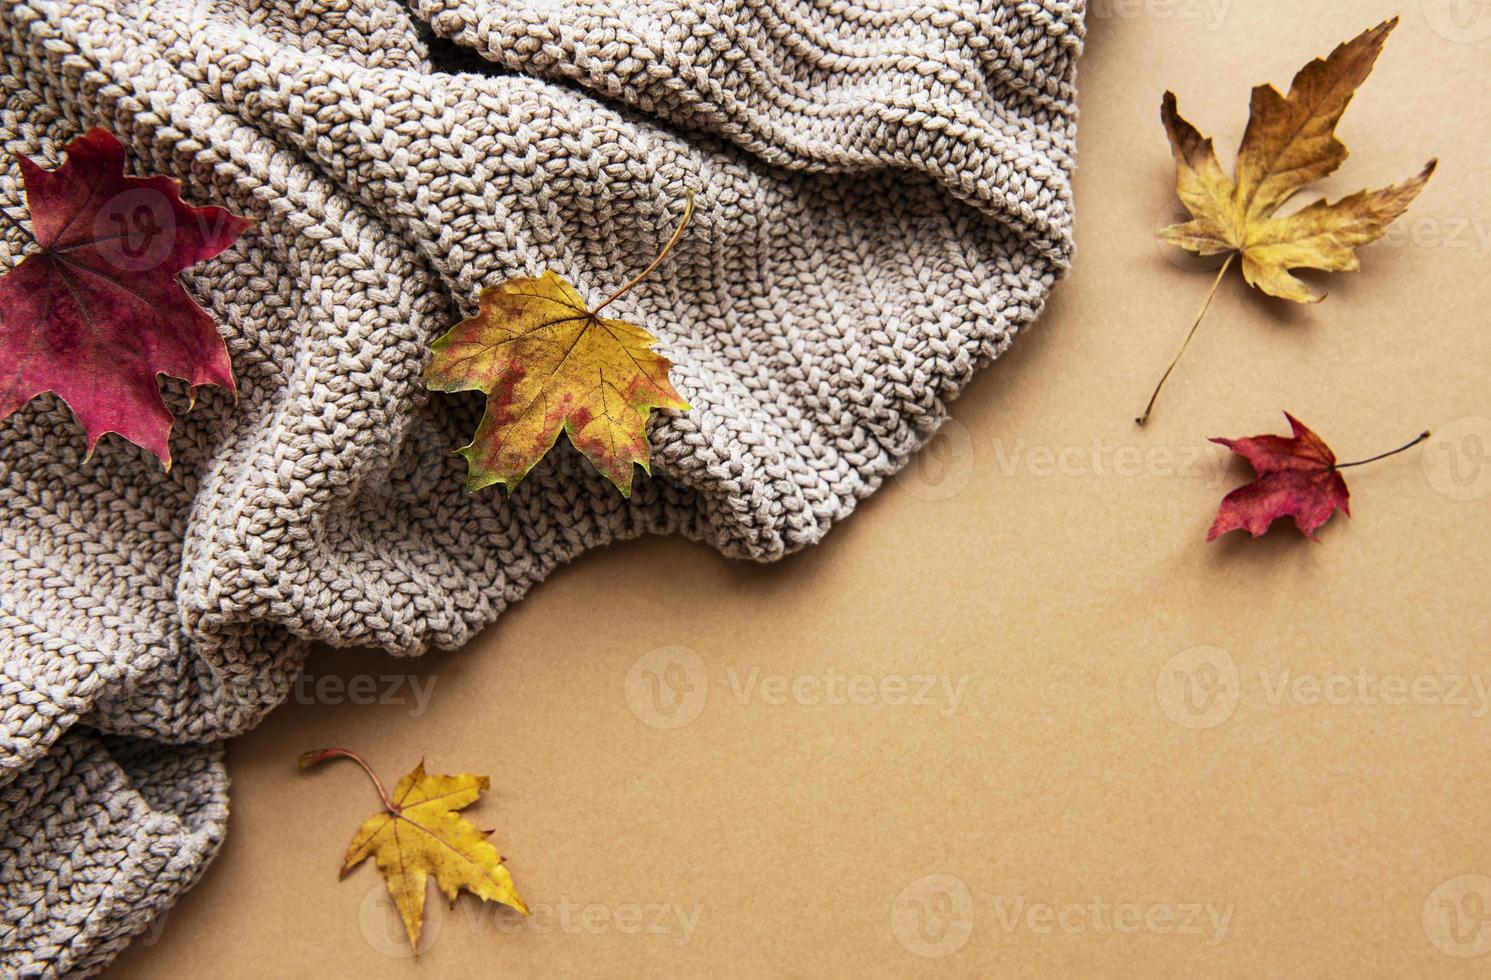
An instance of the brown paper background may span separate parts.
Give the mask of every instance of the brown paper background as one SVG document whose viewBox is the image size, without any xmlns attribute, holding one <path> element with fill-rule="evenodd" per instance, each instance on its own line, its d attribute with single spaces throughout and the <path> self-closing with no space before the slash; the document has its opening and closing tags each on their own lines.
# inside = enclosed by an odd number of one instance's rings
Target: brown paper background
<svg viewBox="0 0 1491 980">
<path fill-rule="evenodd" d="M 1366 250 L 1362 274 L 1329 277 L 1330 300 L 1310 309 L 1264 300 L 1231 276 L 1147 431 L 1131 422 L 1204 296 L 1211 276 L 1167 259 L 1153 233 L 1173 204 L 1173 173 L 1157 110 L 1167 86 L 1230 163 L 1255 81 L 1286 85 L 1297 67 L 1398 9 L 1388 2 L 1106 0 L 1094 6 L 1082 72 L 1078 263 L 1041 322 L 957 401 L 948 433 L 819 547 L 770 568 L 738 564 L 682 540 L 647 539 L 590 554 L 553 576 L 466 649 L 405 662 L 359 651 L 317 651 L 312 676 L 419 676 L 432 695 L 418 718 L 408 686 L 370 706 L 313 685 L 229 749 L 234 806 L 227 843 L 200 885 L 119 960 L 112 976 L 802 975 L 1485 976 L 1490 967 L 1491 902 L 1491 722 L 1473 684 L 1491 687 L 1487 588 L 1491 581 L 1491 285 L 1491 10 L 1451 21 L 1452 0 L 1403 0 L 1404 22 L 1341 127 L 1354 156 L 1324 187 L 1333 196 L 1410 177 L 1433 154 L 1443 167 L 1390 241 Z M 362 750 L 390 782 L 424 756 L 432 770 L 490 773 L 493 791 L 470 813 L 494 835 L 536 917 L 524 921 L 464 897 L 451 912 L 433 895 L 421 959 L 411 960 L 371 865 L 337 881 L 341 852 L 377 797 L 349 762 L 300 773 L 296 753 L 331 744 Z M 1203 540 L 1219 498 L 1248 472 L 1219 466 L 1204 437 L 1282 431 L 1287 407 L 1350 458 L 1374 455 L 1431 426 L 1442 435 L 1421 450 L 1350 473 L 1355 519 L 1334 519 L 1314 546 L 1286 527 L 1260 540 Z M 811 682 L 737 696 L 752 675 L 827 676 L 868 676 L 870 704 L 829 704 Z M 898 676 L 917 694 L 924 674 L 966 688 L 959 704 L 898 704 Z M 672 716 L 654 711 L 651 686 L 683 678 L 694 692 Z M 1187 922 L 1192 904 L 1228 916 L 1225 929 Z M 665 668 L 669 647 L 694 650 L 699 660 Z"/>
</svg>

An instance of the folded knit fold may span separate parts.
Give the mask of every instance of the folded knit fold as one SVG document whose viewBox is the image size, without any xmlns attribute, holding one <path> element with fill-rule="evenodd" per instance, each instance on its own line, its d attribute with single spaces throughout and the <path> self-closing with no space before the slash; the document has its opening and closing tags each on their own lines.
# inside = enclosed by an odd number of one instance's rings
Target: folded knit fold
<svg viewBox="0 0 1491 980">
<path fill-rule="evenodd" d="M 185 276 L 190 290 L 224 329 L 240 395 L 205 389 L 189 414 L 182 385 L 165 384 L 177 417 L 172 470 L 112 436 L 85 462 L 83 437 L 60 402 L 46 395 L 0 425 L 0 969 L 28 976 L 85 972 L 103 964 L 198 877 L 225 830 L 226 782 L 216 741 L 244 731 L 283 698 L 313 640 L 408 653 L 463 644 L 559 564 L 596 545 L 649 532 L 686 534 L 734 556 L 767 561 L 817 541 L 935 431 L 950 397 L 1034 318 L 1070 254 L 1075 65 L 1082 41 L 1082 0 L 861 5 L 784 0 L 688 5 L 650 0 L 411 0 L 18 0 L 0 0 L 4 50 L 0 205 L 15 223 L 26 220 L 18 156 L 55 166 L 66 141 L 99 124 L 124 141 L 136 171 L 177 176 L 188 202 L 223 204 L 257 221 L 235 248 Z M 667 265 L 612 308 L 658 335 L 691 412 L 656 414 L 649 425 L 655 470 L 627 502 L 564 442 L 512 493 L 466 494 L 457 446 L 475 429 L 480 397 L 429 396 L 420 382 L 430 339 L 472 308 L 481 285 L 552 267 L 593 297 L 621 283 L 656 254 L 690 188 L 698 192 L 694 223 Z M 0 233 L 0 266 L 14 265 L 27 242 L 14 229 Z M 439 54 L 453 43 L 469 55 L 455 73 Z"/>
</svg>

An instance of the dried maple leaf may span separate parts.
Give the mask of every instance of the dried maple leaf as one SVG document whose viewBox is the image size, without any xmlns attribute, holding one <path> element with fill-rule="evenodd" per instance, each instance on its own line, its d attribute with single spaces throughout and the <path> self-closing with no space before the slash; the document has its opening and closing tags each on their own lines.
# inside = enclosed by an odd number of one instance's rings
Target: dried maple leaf
<svg viewBox="0 0 1491 980">
<path fill-rule="evenodd" d="M 1210 140 L 1179 115 L 1174 92 L 1165 93 L 1161 112 L 1177 166 L 1177 193 L 1193 219 L 1160 231 L 1162 240 L 1200 255 L 1227 255 L 1199 316 L 1137 423 L 1146 423 L 1158 394 L 1204 317 L 1227 270 L 1240 255 L 1245 281 L 1267 294 L 1300 303 L 1317 303 L 1326 297 L 1291 274 L 1291 270 L 1354 271 L 1361 267 L 1355 249 L 1378 239 L 1420 193 L 1438 165 L 1432 159 L 1416 177 L 1385 189 L 1359 192 L 1333 204 L 1322 200 L 1289 215 L 1277 215 L 1280 208 L 1308 185 L 1336 171 L 1349 154 L 1334 132 L 1355 92 L 1371 72 L 1387 38 L 1399 21 L 1394 18 L 1337 47 L 1327 58 L 1314 60 L 1296 75 L 1287 98 L 1269 84 L 1253 89 L 1249 122 L 1239 149 L 1235 180 L 1224 173 Z"/>
<path fill-rule="evenodd" d="M 425 376 L 428 388 L 441 391 L 480 390 L 488 395 L 485 412 L 470 444 L 458 451 L 468 460 L 468 490 L 474 491 L 499 482 L 511 490 L 555 444 L 560 430 L 627 497 L 631 493 L 634 464 L 650 472 L 645 423 L 654 408 L 690 409 L 668 379 L 671 361 L 650 349 L 659 340 L 639 325 L 601 317 L 599 313 L 656 269 L 680 240 L 693 210 L 690 192 L 679 226 L 651 264 L 592 311 L 571 284 L 550 269 L 537 278 L 518 278 L 482 290 L 477 314 L 462 321 L 432 344 L 434 356 Z"/>
<path fill-rule="evenodd" d="M 422 761 L 398 782 L 391 798 L 364 759 L 347 749 L 331 748 L 302 754 L 298 763 L 305 769 L 331 758 L 351 758 L 369 774 L 382 798 L 385 811 L 368 818 L 357 831 L 347 851 L 341 873 L 342 877 L 370 855 L 384 874 L 388 890 L 404 922 L 412 950 L 417 953 L 428 877 L 433 876 L 438 887 L 452 906 L 462 888 L 485 900 L 499 902 L 527 916 L 529 911 L 517 893 L 499 852 L 486 838 L 493 832 L 480 830 L 455 812 L 473 804 L 491 784 L 487 776 L 426 774 Z"/>
<path fill-rule="evenodd" d="M 160 374 L 185 380 L 193 387 L 216 385 L 233 390 L 234 380 L 226 346 L 210 316 L 191 299 L 176 277 L 184 269 L 222 253 L 252 224 L 220 207 L 192 207 L 181 201 L 178 182 L 165 177 L 124 177 L 125 149 L 109 132 L 95 128 L 66 146 L 66 162 L 52 172 L 24 157 L 20 160 L 36 249 L 0 279 L 0 419 L 10 415 L 35 396 L 51 391 L 64 400 L 85 430 L 89 454 L 104 433 L 113 432 L 155 454 L 169 468 L 169 437 L 173 419 L 160 393 Z"/>
<path fill-rule="evenodd" d="M 1215 437 L 1213 441 L 1248 459 L 1258 478 L 1226 495 L 1208 535 L 1209 542 L 1232 530 L 1248 530 L 1255 538 L 1265 533 L 1276 519 L 1292 515 L 1301 533 L 1318 542 L 1315 531 L 1329 520 L 1337 509 L 1350 516 L 1348 487 L 1338 471 L 1398 454 L 1430 437 L 1428 431 L 1401 448 L 1355 463 L 1337 464 L 1335 454 L 1313 431 L 1286 412 L 1293 434 L 1291 438 L 1269 434 L 1235 440 Z"/>
</svg>

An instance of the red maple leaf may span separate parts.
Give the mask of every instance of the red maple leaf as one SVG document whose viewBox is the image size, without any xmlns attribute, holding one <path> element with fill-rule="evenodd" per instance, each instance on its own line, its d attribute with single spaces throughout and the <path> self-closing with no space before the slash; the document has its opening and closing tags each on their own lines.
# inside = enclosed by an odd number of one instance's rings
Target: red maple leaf
<svg viewBox="0 0 1491 980">
<path fill-rule="evenodd" d="M 193 389 L 210 384 L 233 390 L 234 380 L 226 346 L 213 320 L 187 293 L 176 276 L 184 269 L 223 252 L 250 226 L 251 221 L 218 207 L 192 207 L 181 201 L 178 182 L 166 177 L 124 177 L 125 148 L 103 129 L 94 129 L 66 146 L 66 162 L 52 172 L 24 157 L 20 161 L 37 249 L 0 278 L 0 420 L 49 390 L 63 399 L 85 430 L 89 454 L 103 433 L 114 432 L 155 454 L 169 468 L 169 434 L 174 420 L 160 393 L 159 375 L 186 380 Z"/>
<path fill-rule="evenodd" d="M 1339 471 L 1400 453 L 1430 437 L 1428 431 L 1399 449 L 1354 463 L 1338 464 L 1331 448 L 1310 429 L 1286 411 L 1294 436 L 1286 437 L 1269 434 L 1234 440 L 1216 437 L 1211 440 L 1246 458 L 1257 473 L 1257 479 L 1227 494 L 1208 535 L 1208 542 L 1232 530 L 1245 529 L 1258 538 L 1279 518 L 1292 516 L 1298 529 L 1310 539 L 1319 542 L 1314 532 L 1331 518 L 1337 509 L 1350 516 L 1348 488 Z"/>
<path fill-rule="evenodd" d="M 1314 531 L 1328 521 L 1338 507 L 1349 516 L 1349 491 L 1344 480 L 1337 471 L 1335 454 L 1313 431 L 1286 412 L 1294 434 L 1291 439 L 1271 434 L 1233 440 L 1222 438 L 1211 439 L 1249 460 L 1259 478 L 1227 494 L 1208 536 L 1209 541 L 1231 530 L 1246 529 L 1256 538 L 1266 532 L 1275 519 L 1292 515 L 1299 530 L 1313 540 L 1318 540 Z"/>
</svg>

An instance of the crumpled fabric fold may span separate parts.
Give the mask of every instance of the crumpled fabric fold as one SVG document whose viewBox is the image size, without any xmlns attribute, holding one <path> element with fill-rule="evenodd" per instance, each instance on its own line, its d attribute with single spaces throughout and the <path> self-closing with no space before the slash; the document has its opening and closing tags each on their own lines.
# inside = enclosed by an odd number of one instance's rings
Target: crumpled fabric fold
<svg viewBox="0 0 1491 980">
<path fill-rule="evenodd" d="M 92 458 L 63 403 L 43 395 L 0 425 L 0 969 L 23 977 L 83 974 L 99 968 L 198 878 L 225 833 L 228 789 L 219 740 L 244 732 L 284 698 L 313 641 L 409 654 L 462 645 L 556 567 L 592 547 L 646 533 L 681 533 L 734 557 L 768 561 L 816 542 L 937 431 L 951 397 L 1032 322 L 1071 258 L 1076 64 L 1083 41 L 1083 0 L 960 0 L 869 6 L 772 0 L 687 5 L 659 0 L 66 0 L 0 0 L 5 62 L 0 113 L 0 266 L 12 266 L 27 248 L 19 156 L 55 167 L 68 140 L 101 125 L 125 143 L 133 171 L 177 177 L 190 204 L 221 204 L 257 222 L 232 250 L 184 275 L 189 290 L 223 327 L 239 394 L 204 388 L 190 412 L 184 385 L 164 383 L 177 422 L 169 473 L 141 449 L 107 436 Z M 655 256 L 692 188 L 698 195 L 690 232 L 663 268 L 612 308 L 657 335 L 691 411 L 656 413 L 649 424 L 654 470 L 626 501 L 563 441 L 514 493 L 466 493 L 459 447 L 476 427 L 480 396 L 431 396 L 420 383 L 430 340 L 473 309 L 481 285 L 553 268 L 589 296 L 605 295 Z"/>
</svg>

